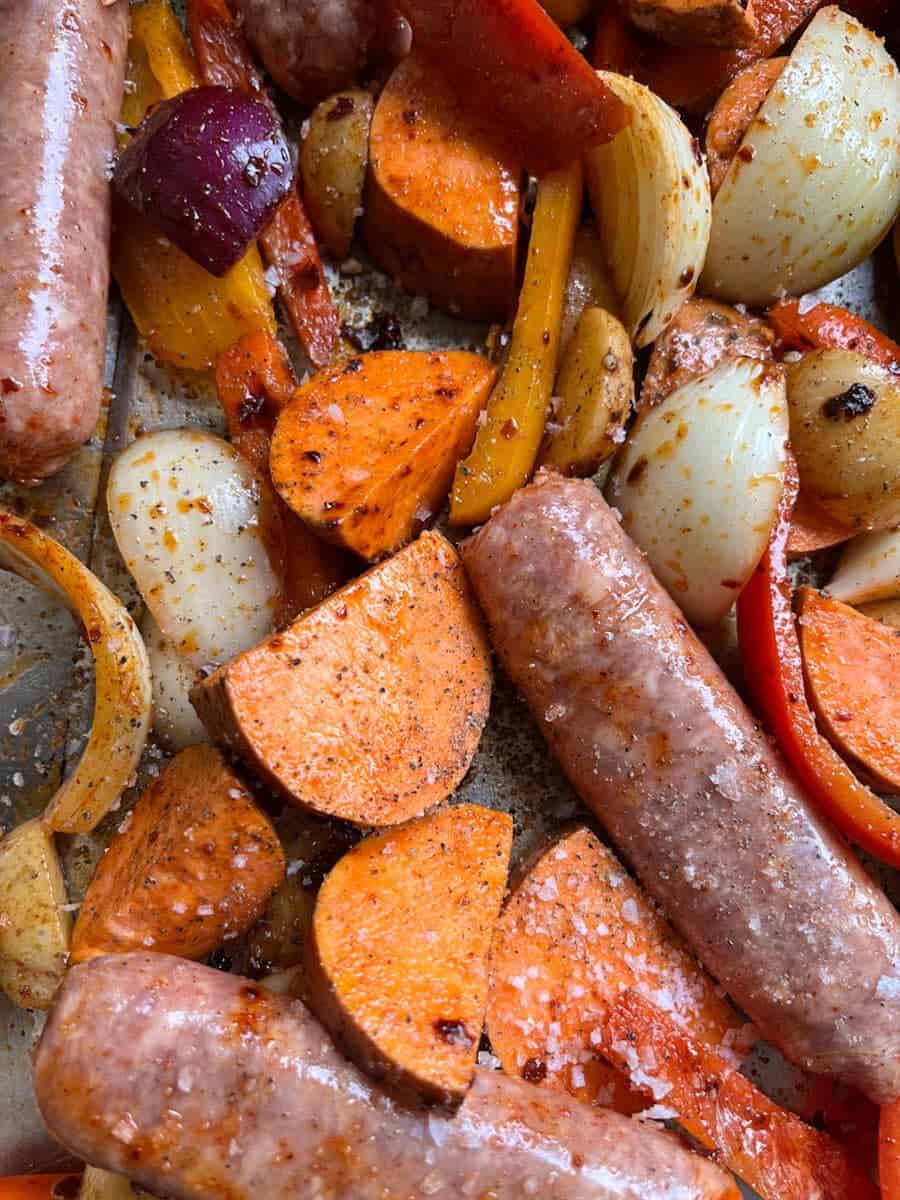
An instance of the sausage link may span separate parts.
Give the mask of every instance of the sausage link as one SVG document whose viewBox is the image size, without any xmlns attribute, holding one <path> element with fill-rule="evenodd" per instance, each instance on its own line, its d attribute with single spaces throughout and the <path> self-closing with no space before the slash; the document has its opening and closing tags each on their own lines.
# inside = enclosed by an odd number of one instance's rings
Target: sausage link
<svg viewBox="0 0 900 1200">
<path fill-rule="evenodd" d="M 879 1103 L 900 1097 L 900 917 L 843 844 L 823 823 L 593 485 L 546 475 L 514 496 L 463 548 L 463 560 L 488 619 L 498 655 L 540 723 L 545 736 L 581 796 L 607 828 L 630 865 L 708 967 L 768 1038 L 796 1063 L 858 1087 Z"/>
<path fill-rule="evenodd" d="M 122 93 L 127 37 L 127 2 L 121 0 L 105 5 L 99 0 L 0 0 L 0 262 L 3 302 L 0 312 L 0 477 L 33 483 L 58 471 L 94 430 L 102 397 L 109 259 L 110 193 L 108 174 Z"/>
<path fill-rule="evenodd" d="M 495 1072 L 479 1071 L 471 1093 L 455 1117 L 403 1108 L 344 1060 L 303 1005 L 248 981 L 173 957 L 140 953 L 97 958 L 68 972 L 34 1057 L 34 1083 L 40 1108 L 53 1135 L 88 1161 L 125 1174 L 159 1194 L 186 1200 L 378 1200 L 388 1196 L 411 1200 L 471 1198 L 565 1200 L 737 1200 L 737 1191 L 718 1167 L 690 1153 L 668 1135 Z"/>
</svg>

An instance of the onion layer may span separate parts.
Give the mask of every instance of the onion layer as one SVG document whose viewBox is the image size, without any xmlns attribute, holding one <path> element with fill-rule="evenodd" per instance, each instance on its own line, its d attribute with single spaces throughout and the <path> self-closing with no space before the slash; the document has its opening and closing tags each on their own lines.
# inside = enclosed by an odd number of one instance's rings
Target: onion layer
<svg viewBox="0 0 900 1200">
<path fill-rule="evenodd" d="M 179 652 L 175 645 L 161 633 L 151 614 L 148 610 L 141 621 L 141 629 L 147 650 L 153 681 L 153 732 L 160 743 L 169 751 L 175 753 L 189 746 L 210 740 L 189 699 L 190 690 L 198 680 L 198 671 L 193 657 Z"/>
<path fill-rule="evenodd" d="M 783 488 L 787 454 L 788 421 L 784 378 L 780 369 L 751 358 L 728 359 L 705 376 L 674 391 L 661 405 L 642 411 L 609 479 L 609 501 L 621 511 L 624 529 L 647 554 L 654 571 L 692 623 L 708 628 L 720 620 L 734 603 L 766 549 Z"/>
<path fill-rule="evenodd" d="M 900 208 L 900 73 L 878 38 L 834 6 L 816 14 L 745 136 L 713 204 L 712 233 L 702 282 L 704 293 L 731 301 L 763 306 L 787 294 L 800 295 L 837 278 L 868 256 L 889 230 Z"/>
<path fill-rule="evenodd" d="M 0 511 L 0 565 L 61 598 L 78 618 L 93 655 L 95 666 L 95 703 L 91 732 L 80 762 L 52 799 L 42 820 L 48 830 L 70 833 L 91 831 L 117 800 L 132 778 L 145 743 L 150 718 L 151 686 L 149 667 L 143 642 L 127 610 L 94 574 L 57 542 L 29 522 Z"/>
<path fill-rule="evenodd" d="M 650 345 L 669 323 L 680 305 L 692 295 L 703 267 L 710 234 L 711 203 L 709 177 L 695 141 L 677 113 L 645 87 L 616 73 L 598 72 L 606 85 L 631 108 L 632 122 L 609 143 L 591 150 L 585 158 L 586 178 L 599 231 L 622 303 L 618 313 L 636 346 Z"/>
</svg>

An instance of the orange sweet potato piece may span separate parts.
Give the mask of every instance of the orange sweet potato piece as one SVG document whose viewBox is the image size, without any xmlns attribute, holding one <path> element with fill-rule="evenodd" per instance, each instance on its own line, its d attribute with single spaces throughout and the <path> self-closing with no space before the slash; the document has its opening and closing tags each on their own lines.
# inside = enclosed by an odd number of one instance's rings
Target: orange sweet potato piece
<svg viewBox="0 0 900 1200">
<path fill-rule="evenodd" d="M 201 959 L 227 939 L 241 933 L 255 921 L 285 874 L 284 855 L 273 827 L 220 754 L 210 745 L 196 745 L 181 751 L 140 798 L 99 864 L 88 888 L 73 932 L 71 954 L 74 963 L 105 953 L 150 950 Z"/>
<path fill-rule="evenodd" d="M 813 589 L 804 587 L 798 590 L 800 635 L 807 685 L 820 727 L 840 753 L 863 768 L 881 790 L 892 793 L 900 792 L 900 637 L 895 629 Z"/>
<path fill-rule="evenodd" d="M 401 823 L 446 799 L 468 770 L 487 716 L 491 689 L 490 655 L 481 619 L 470 595 L 458 554 L 443 536 L 429 531 L 392 558 L 371 569 L 278 633 L 231 661 L 193 689 L 190 698 L 209 731 L 299 806 L 367 827 Z"/>
<path fill-rule="evenodd" d="M 448 492 L 457 461 L 470 450 L 479 414 L 486 404 L 497 371 L 484 357 L 469 353 L 375 351 L 320 373 L 299 389 L 279 417 L 272 443 L 270 470 L 277 491 L 294 512 L 321 535 L 373 561 L 405 544 L 438 511 Z"/>
<path fill-rule="evenodd" d="M 800 492 L 792 513 L 791 526 L 787 547 L 788 559 L 795 559 L 840 544 L 853 536 L 854 531 L 839 522 L 816 503 L 816 502 Z"/>
<path fill-rule="evenodd" d="M 753 9 L 753 0 L 624 0 L 625 13 L 634 25 L 670 43 L 690 46 L 703 45 L 730 48 L 746 46 L 752 43 L 758 31 Z"/>
<path fill-rule="evenodd" d="M 454 1105 L 462 1100 L 473 1078 L 488 988 L 488 962 L 492 933 L 506 887 L 513 823 L 507 814 L 468 804 L 447 808 L 364 840 L 340 860 L 322 886 L 316 903 L 306 963 L 312 1006 L 346 1052 L 366 1071 L 387 1080 L 395 1089 L 430 1102 Z"/>
<path fill-rule="evenodd" d="M 290 361 L 281 343 L 269 334 L 263 331 L 244 336 L 217 357 L 215 378 L 218 398 L 225 413 L 230 438 L 237 451 L 264 476 L 268 476 L 271 440 L 278 416 L 292 398 L 298 386 Z M 324 542 L 302 523 L 279 496 L 264 536 L 270 557 L 283 583 L 283 595 L 276 622 L 279 627 L 324 598 L 345 582 L 352 572 L 344 552 Z"/>
<path fill-rule="evenodd" d="M 506 1072 L 567 1091 L 582 1101 L 609 1104 L 629 1113 L 653 1103 L 600 1058 L 596 1030 L 622 990 L 635 987 L 670 1008 L 673 1016 L 706 1044 L 746 1050 L 743 1022 L 612 853 L 587 828 L 578 828 L 550 844 L 514 889 L 495 931 L 486 1027 L 494 1050 Z"/>
<path fill-rule="evenodd" d="M 375 106 L 370 135 L 370 161 L 363 226 L 367 246 L 374 260 L 413 294 L 426 294 L 435 305 L 474 319 L 504 319 L 514 308 L 517 286 L 517 257 L 520 167 L 497 159 L 492 141 L 452 89 L 419 54 L 415 52 L 395 69 Z"/>
<path fill-rule="evenodd" d="M 623 994 L 599 1031 L 602 1049 L 619 1066 L 641 1080 L 649 1078 L 666 1108 L 675 1112 L 681 1125 L 766 1200 L 808 1200 L 813 1196 L 828 1200 L 877 1200 L 877 1191 L 851 1150 L 824 1133 L 810 1127 L 764 1095 L 730 1063 L 674 1023 L 670 1013 L 662 1011 L 634 990 Z"/>
</svg>

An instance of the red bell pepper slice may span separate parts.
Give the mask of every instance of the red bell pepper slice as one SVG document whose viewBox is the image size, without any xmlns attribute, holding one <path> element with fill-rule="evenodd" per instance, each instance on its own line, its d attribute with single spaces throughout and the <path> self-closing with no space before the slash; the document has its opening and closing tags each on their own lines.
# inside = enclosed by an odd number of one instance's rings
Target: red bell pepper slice
<svg viewBox="0 0 900 1200">
<path fill-rule="evenodd" d="M 807 307 L 798 299 L 780 301 L 768 310 L 767 317 L 776 334 L 778 348 L 781 352 L 792 351 L 808 352 L 813 350 L 834 348 L 856 351 L 878 364 L 893 371 L 900 372 L 900 346 L 875 327 L 842 307 L 821 302 Z"/>
<path fill-rule="evenodd" d="M 271 222 L 260 236 L 260 243 L 267 262 L 279 272 L 279 293 L 281 301 L 308 359 L 317 369 L 328 365 L 338 342 L 341 324 L 327 282 L 313 230 L 295 186 L 282 203 Z M 226 0 L 188 0 L 188 29 L 204 83 L 237 88 L 253 93 L 268 102 L 261 75 L 255 65 L 243 34 L 232 18 Z"/>
<path fill-rule="evenodd" d="M 789 471 L 779 516 L 766 553 L 738 600 L 738 633 L 746 680 L 757 710 L 815 805 L 850 839 L 883 862 L 900 868 L 900 816 L 859 780 L 816 727 L 815 718 L 806 698 L 801 648 L 792 607 L 792 591 L 787 571 L 787 546 L 791 528 L 791 516 L 797 493 L 796 468 Z"/>
<path fill-rule="evenodd" d="M 540 175 L 581 158 L 590 146 L 608 141 L 629 122 L 629 110 L 605 85 L 536 0 L 395 0 L 397 8 L 413 27 L 415 45 L 439 70 L 448 73 L 459 96 L 472 104 L 474 111 L 489 119 L 489 127 L 510 153 L 533 174 Z"/>
<path fill-rule="evenodd" d="M 878 1156 L 879 1176 L 882 1200 L 900 1200 L 900 1100 L 882 1108 L 879 1129 L 879 1152 Z"/>
</svg>

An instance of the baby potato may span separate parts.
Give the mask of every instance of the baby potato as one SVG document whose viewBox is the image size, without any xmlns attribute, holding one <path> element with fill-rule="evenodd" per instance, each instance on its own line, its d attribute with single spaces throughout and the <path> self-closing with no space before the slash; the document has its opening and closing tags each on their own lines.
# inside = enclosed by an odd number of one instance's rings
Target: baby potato
<svg viewBox="0 0 900 1200">
<path fill-rule="evenodd" d="M 583 312 L 563 358 L 557 381 L 558 404 L 539 456 L 540 464 L 557 470 L 566 475 L 589 476 L 613 454 L 624 437 L 624 431 L 634 400 L 633 357 L 627 332 L 618 320 L 602 308 L 588 307 Z"/>
<path fill-rule="evenodd" d="M 64 906 L 66 902 L 65 886 L 52 834 L 45 831 L 38 819 L 20 825 L 0 840 L 0 987 L 15 1004 L 28 1009 L 48 1009 L 67 965 L 71 919 Z"/>
<path fill-rule="evenodd" d="M 343 260 L 349 254 L 355 223 L 360 213 L 369 153 L 369 134 L 373 109 L 372 95 L 364 89 L 348 89 L 332 96 L 318 105 L 310 116 L 308 131 L 300 152 L 303 198 L 316 233 L 336 259 Z"/>
<path fill-rule="evenodd" d="M 788 394 L 791 442 L 798 462 L 801 488 L 837 519 L 860 529 L 885 529 L 900 523 L 900 379 L 856 352 L 830 349 L 811 352 L 788 369 Z"/>
</svg>

